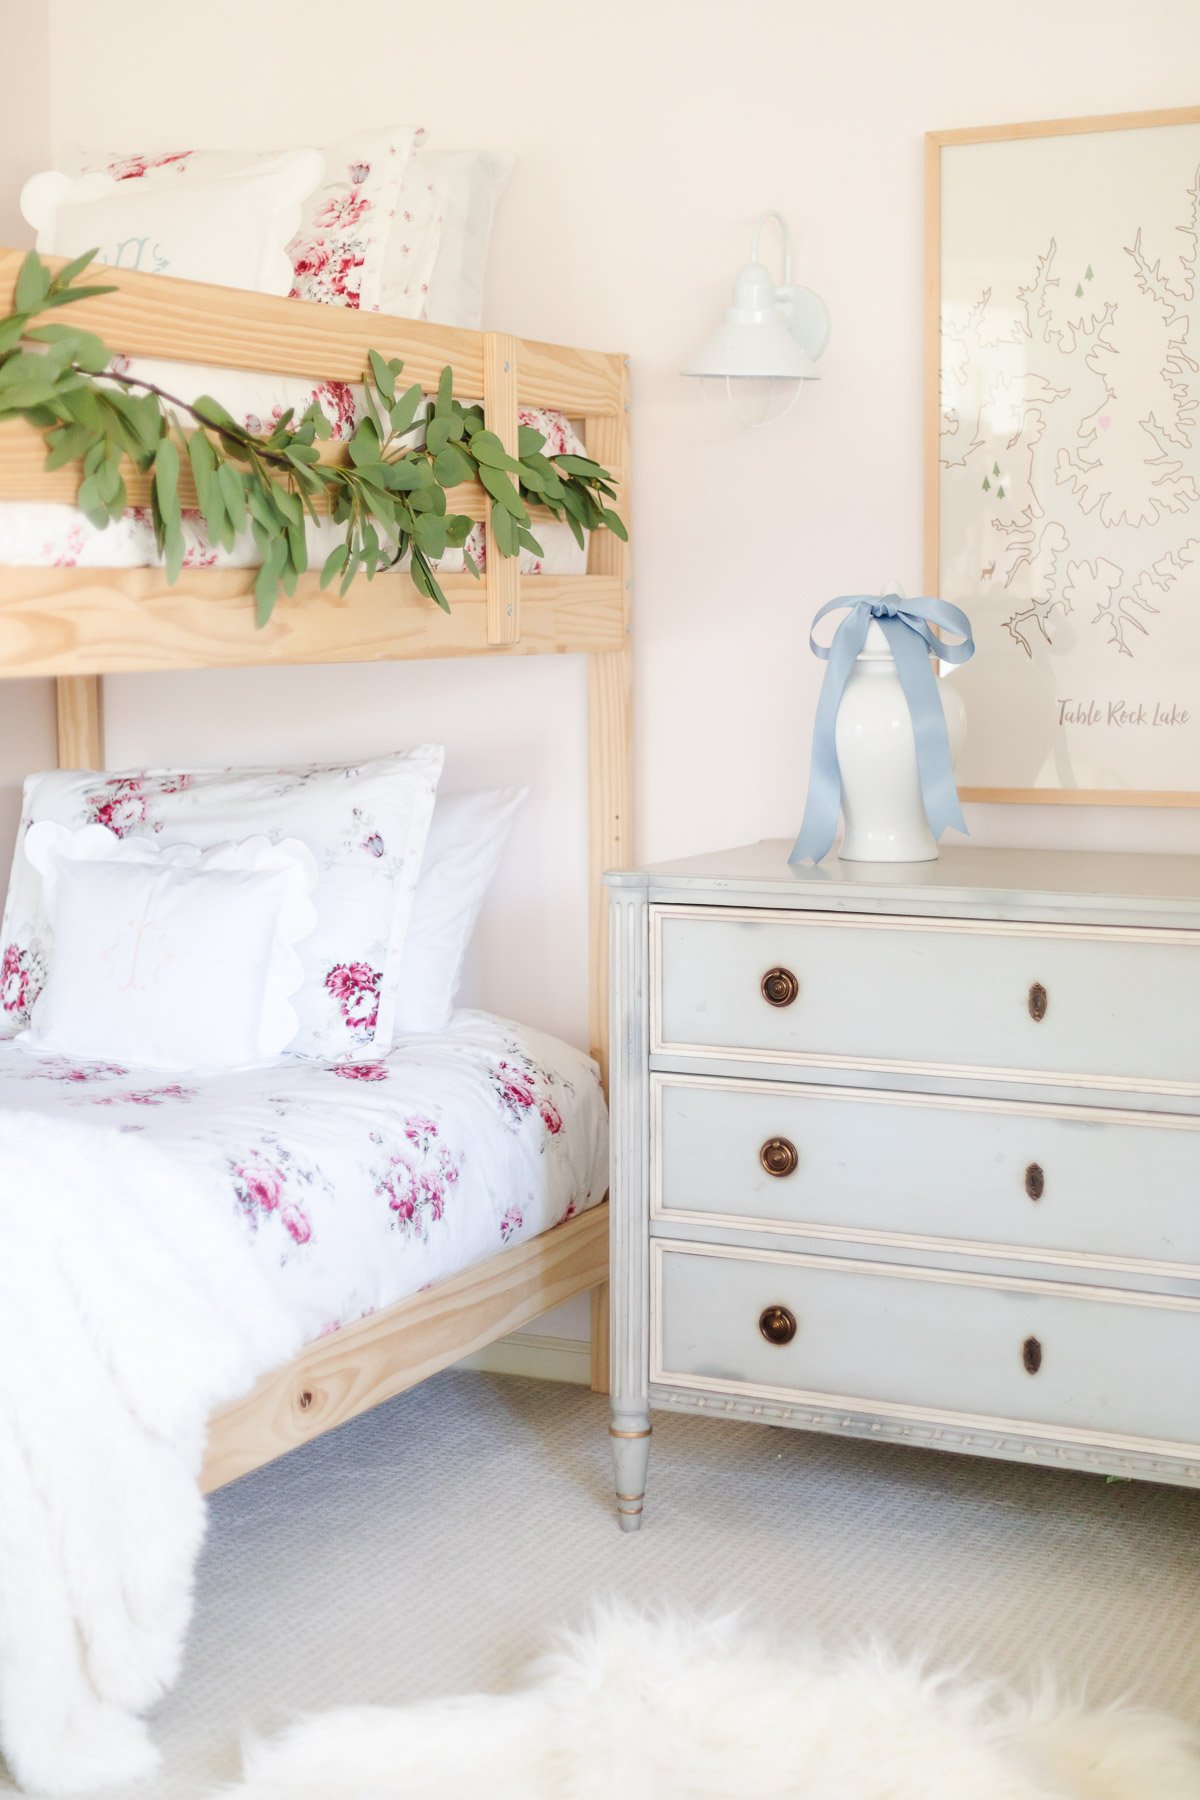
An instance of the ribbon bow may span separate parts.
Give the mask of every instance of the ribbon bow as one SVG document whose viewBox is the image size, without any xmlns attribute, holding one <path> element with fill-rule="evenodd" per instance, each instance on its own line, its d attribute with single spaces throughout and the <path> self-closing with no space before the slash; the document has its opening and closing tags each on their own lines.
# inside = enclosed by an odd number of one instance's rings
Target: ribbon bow
<svg viewBox="0 0 1200 1800">
<path fill-rule="evenodd" d="M 936 840 L 947 827 L 968 833 L 957 794 L 946 727 L 930 655 L 949 663 L 964 663 L 975 652 L 969 622 L 962 610 L 938 598 L 857 595 L 833 599 L 816 612 L 813 626 L 832 611 L 847 610 L 828 648 L 817 643 L 810 630 L 810 649 L 828 663 L 815 718 L 809 791 L 803 821 L 789 863 L 822 860 L 833 843 L 841 807 L 841 780 L 835 738 L 837 716 L 847 678 L 865 643 L 871 622 L 878 622 L 891 649 L 912 720 L 920 785 L 926 816 Z M 961 641 L 954 644 L 933 634 L 933 625 L 955 634 Z"/>
</svg>

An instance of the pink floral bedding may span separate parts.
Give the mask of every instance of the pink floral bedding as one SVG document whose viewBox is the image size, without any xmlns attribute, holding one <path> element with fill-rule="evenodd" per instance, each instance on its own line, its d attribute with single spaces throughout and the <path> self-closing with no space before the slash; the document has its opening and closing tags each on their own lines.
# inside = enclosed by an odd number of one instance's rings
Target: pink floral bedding
<svg viewBox="0 0 1200 1800">
<path fill-rule="evenodd" d="M 35 1054 L 0 1039 L 0 1108 L 101 1122 L 155 1141 L 181 1163 L 214 1169 L 262 1268 L 309 1340 L 399 1300 L 599 1202 L 607 1188 L 607 1115 L 595 1065 L 586 1055 L 545 1034 L 480 1013 L 463 1012 L 442 1035 L 407 1037 L 379 1061 L 350 1063 L 288 1058 L 264 1069 L 179 1079 L 122 1067 Z"/>
</svg>

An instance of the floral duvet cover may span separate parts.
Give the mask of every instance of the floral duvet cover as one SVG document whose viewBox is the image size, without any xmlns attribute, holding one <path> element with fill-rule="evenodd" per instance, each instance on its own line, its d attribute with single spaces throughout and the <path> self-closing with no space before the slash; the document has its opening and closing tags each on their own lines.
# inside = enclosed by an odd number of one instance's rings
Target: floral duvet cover
<svg viewBox="0 0 1200 1800">
<path fill-rule="evenodd" d="M 183 1077 L 33 1053 L 9 1040 L 0 1041 L 0 1108 L 100 1122 L 154 1141 L 180 1162 L 215 1170 L 261 1267 L 310 1340 L 471 1266 L 601 1201 L 607 1188 L 607 1116 L 596 1066 L 586 1055 L 547 1035 L 480 1012 L 461 1012 L 443 1034 L 406 1037 L 377 1061 L 352 1063 L 290 1058 L 250 1071 Z"/>
</svg>

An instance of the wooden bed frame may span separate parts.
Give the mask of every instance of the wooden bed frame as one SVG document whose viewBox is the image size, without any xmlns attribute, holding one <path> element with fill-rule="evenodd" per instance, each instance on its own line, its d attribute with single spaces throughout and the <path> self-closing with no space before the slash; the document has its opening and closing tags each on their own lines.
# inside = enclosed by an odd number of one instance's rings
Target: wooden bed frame
<svg viewBox="0 0 1200 1800">
<path fill-rule="evenodd" d="M 105 673 L 486 655 L 586 653 L 589 664 L 589 1006 L 591 1051 L 605 1068 L 607 1043 L 607 932 L 601 873 L 631 860 L 629 565 L 626 545 L 602 530 L 590 539 L 586 575 L 526 576 L 489 541 L 485 581 L 465 575 L 442 578 L 451 616 L 418 595 L 406 573 L 356 581 L 345 599 L 319 591 L 315 572 L 301 578 L 294 600 L 281 599 L 267 628 L 255 629 L 251 570 L 193 570 L 169 587 L 160 569 L 0 568 L 0 678 L 55 678 L 59 766 L 104 768 L 102 677 Z M 628 519 L 629 437 L 627 357 L 331 308 L 105 268 L 95 273 L 117 291 L 74 306 L 71 318 L 128 354 L 341 382 L 359 381 L 369 348 L 404 359 L 406 377 L 433 391 L 444 364 L 453 366 L 458 395 L 483 399 L 489 426 L 515 452 L 518 402 L 556 409 L 578 423 L 589 454 L 613 472 Z M 592 1291 L 592 1386 L 608 1391 L 607 1203 L 315 1344 L 212 1419 L 202 1486 L 213 1490 L 394 1395 L 581 1292 Z M 76 470 L 45 473 L 42 435 L 21 420 L 0 424 L 0 500 L 73 500 Z M 486 519 L 486 494 L 468 483 L 450 496 L 451 509 Z M 0 249 L 0 301 L 8 311 L 22 252 Z M 146 481 L 127 469 L 131 505 L 145 501 Z M 185 476 L 180 485 L 184 506 L 195 500 Z"/>
</svg>

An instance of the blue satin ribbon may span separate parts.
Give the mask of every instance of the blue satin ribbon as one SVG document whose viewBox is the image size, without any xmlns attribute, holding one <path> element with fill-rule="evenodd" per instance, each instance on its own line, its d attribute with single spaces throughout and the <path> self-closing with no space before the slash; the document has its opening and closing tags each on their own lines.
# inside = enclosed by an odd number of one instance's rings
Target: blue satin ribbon
<svg viewBox="0 0 1200 1800">
<path fill-rule="evenodd" d="M 944 662 L 958 664 L 968 660 L 975 649 L 967 616 L 956 606 L 936 598 L 857 595 L 832 599 L 815 614 L 813 626 L 832 611 L 847 610 L 828 648 L 818 644 L 810 631 L 810 649 L 828 663 L 815 719 L 809 789 L 803 822 L 788 863 L 820 862 L 834 843 L 841 807 L 841 782 L 835 738 L 837 716 L 847 678 L 865 643 L 871 622 L 879 623 L 891 649 L 913 723 L 919 779 L 926 815 L 935 840 L 948 828 L 968 833 L 957 794 L 946 726 L 930 652 Z M 933 634 L 934 625 L 960 638 L 955 644 Z"/>
</svg>

